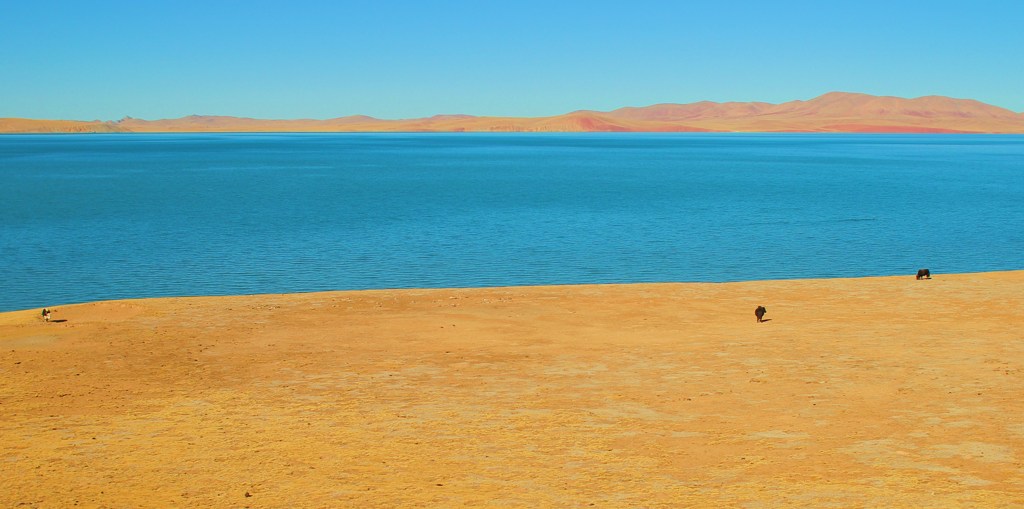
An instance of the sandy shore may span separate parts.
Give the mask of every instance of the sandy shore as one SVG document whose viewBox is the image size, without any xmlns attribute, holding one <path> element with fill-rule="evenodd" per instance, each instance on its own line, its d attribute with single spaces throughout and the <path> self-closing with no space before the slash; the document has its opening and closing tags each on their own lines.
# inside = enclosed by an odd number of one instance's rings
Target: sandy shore
<svg viewBox="0 0 1024 509">
<path fill-rule="evenodd" d="M 57 306 L 51 323 L 42 322 L 36 310 L 0 314 L 0 507 L 754 507 L 1003 507 L 1024 505 L 1024 271 L 952 275 L 921 281 L 906 277 L 708 284 L 680 284 L 383 291 L 124 301 Z M 768 322 L 757 324 L 752 310 L 766 305 Z"/>
</svg>

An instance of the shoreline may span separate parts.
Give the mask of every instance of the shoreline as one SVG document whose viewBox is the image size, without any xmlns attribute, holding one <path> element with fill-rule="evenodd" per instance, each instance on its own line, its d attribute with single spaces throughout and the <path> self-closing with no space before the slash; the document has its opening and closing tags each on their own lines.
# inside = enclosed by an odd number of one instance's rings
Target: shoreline
<svg viewBox="0 0 1024 509">
<path fill-rule="evenodd" d="M 974 135 L 997 136 L 1017 136 L 1024 135 L 1024 131 L 921 130 L 907 130 L 841 131 L 819 130 L 733 130 L 711 131 L 428 131 L 418 130 L 338 131 L 323 131 L 279 130 L 253 131 L 237 130 L 235 131 L 142 131 L 106 132 L 94 131 L 70 132 L 46 131 L 0 132 L 0 136 L 31 136 L 44 135 L 67 136 L 110 135 L 209 135 L 266 135 L 279 134 L 316 135 L 458 135 L 462 136 L 483 135 L 598 135 L 755 135 L 875 135 L 879 136 L 892 135 Z"/>
<path fill-rule="evenodd" d="M 0 310 L 0 316 L 10 313 L 20 313 L 38 311 L 43 308 L 52 308 L 105 303 L 158 301 L 168 299 L 198 299 L 280 297 L 320 294 L 341 294 L 371 292 L 443 291 L 486 290 L 507 290 L 537 288 L 610 287 L 652 286 L 667 285 L 722 285 L 804 281 L 867 280 L 883 278 L 913 278 L 914 274 L 900 275 L 847 276 L 807 278 L 801 277 L 774 279 L 756 279 L 729 281 L 690 281 L 578 283 L 525 285 L 471 286 L 430 287 L 402 287 L 320 290 L 285 292 L 227 294 L 177 295 L 131 297 L 91 300 L 50 304 L 40 307 L 20 308 L 8 310 Z M 945 273 L 936 274 L 937 277 L 948 276 L 962 276 L 1024 272 L 1024 269 L 1000 270 Z"/>
<path fill-rule="evenodd" d="M 741 506 L 801 507 L 882 505 L 955 507 L 1020 505 L 1024 500 L 1024 404 L 1019 397 L 1024 389 L 1024 271 L 936 274 L 929 281 L 900 276 L 709 283 L 668 283 L 386 290 L 124 300 L 55 306 L 54 323 L 43 323 L 37 309 L 0 313 L 1 455 L 6 461 L 2 506 L 288 506 L 412 507 L 417 506 Z M 766 323 L 757 323 L 752 313 L 758 304 L 767 307 Z"/>
</svg>

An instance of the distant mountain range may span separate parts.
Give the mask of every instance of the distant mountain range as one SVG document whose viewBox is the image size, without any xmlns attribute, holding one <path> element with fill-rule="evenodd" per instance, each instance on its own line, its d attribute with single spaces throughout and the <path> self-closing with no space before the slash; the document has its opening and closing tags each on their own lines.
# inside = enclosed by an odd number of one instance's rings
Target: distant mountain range
<svg viewBox="0 0 1024 509">
<path fill-rule="evenodd" d="M 606 112 L 583 110 L 556 116 L 531 118 L 458 115 L 437 115 L 426 119 L 384 120 L 361 115 L 322 120 L 308 119 L 274 120 L 219 116 L 191 116 L 175 119 L 145 120 L 128 117 L 117 121 L 85 121 L 0 118 L 0 133 L 225 132 L 831 132 L 924 133 L 1024 133 L 1024 114 L 972 100 L 933 96 L 910 99 L 853 93 L 833 92 L 805 101 L 798 100 L 777 104 L 758 102 L 701 102 L 686 104 L 660 104 L 643 107 L 626 107 Z"/>
</svg>

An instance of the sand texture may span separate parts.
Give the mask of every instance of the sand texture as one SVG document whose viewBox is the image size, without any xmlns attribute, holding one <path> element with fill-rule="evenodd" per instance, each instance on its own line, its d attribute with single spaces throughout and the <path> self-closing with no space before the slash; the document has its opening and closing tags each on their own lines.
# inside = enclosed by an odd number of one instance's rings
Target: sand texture
<svg viewBox="0 0 1024 509">
<path fill-rule="evenodd" d="M 936 276 L 932 281 L 901 277 L 708 284 L 626 285 L 354 292 L 120 301 L 58 306 L 47 324 L 32 310 L 0 314 L 0 507 L 748 507 L 1022 507 L 1024 497 L 1024 271 Z M 752 310 L 763 303 L 770 321 L 757 324 Z"/>
</svg>

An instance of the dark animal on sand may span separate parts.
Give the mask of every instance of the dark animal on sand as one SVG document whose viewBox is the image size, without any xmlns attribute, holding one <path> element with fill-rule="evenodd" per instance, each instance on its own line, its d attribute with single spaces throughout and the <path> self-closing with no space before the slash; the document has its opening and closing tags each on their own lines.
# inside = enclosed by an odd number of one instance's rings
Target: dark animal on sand
<svg viewBox="0 0 1024 509">
<path fill-rule="evenodd" d="M 762 322 L 764 316 L 766 312 L 766 308 L 763 306 L 758 306 L 755 310 L 755 314 L 758 323 Z"/>
<path fill-rule="evenodd" d="M 920 269 L 917 271 L 916 278 L 918 280 L 925 279 L 929 279 L 931 278 L 929 269 Z"/>
</svg>

